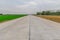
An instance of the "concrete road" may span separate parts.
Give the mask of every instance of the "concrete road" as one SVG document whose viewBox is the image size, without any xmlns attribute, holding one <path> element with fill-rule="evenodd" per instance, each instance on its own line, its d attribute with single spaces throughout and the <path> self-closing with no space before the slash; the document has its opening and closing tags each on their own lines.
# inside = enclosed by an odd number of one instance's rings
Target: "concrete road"
<svg viewBox="0 0 60 40">
<path fill-rule="evenodd" d="M 29 16 L 24 17 L 13 20 L 3 23 L 0 23 L 0 40 L 28 40 L 29 38 Z"/>
<path fill-rule="evenodd" d="M 27 16 L 13 20 L 3 23 L 0 23 L 0 40 L 60 40 L 60 23 L 58 23 L 51 21 L 41 18 L 29 15 L 30 16 Z"/>
<path fill-rule="evenodd" d="M 41 18 L 33 16 L 31 16 L 30 19 L 31 19 L 30 26 L 30 40 L 60 40 L 60 23 L 58 23 L 51 21 Z"/>
</svg>

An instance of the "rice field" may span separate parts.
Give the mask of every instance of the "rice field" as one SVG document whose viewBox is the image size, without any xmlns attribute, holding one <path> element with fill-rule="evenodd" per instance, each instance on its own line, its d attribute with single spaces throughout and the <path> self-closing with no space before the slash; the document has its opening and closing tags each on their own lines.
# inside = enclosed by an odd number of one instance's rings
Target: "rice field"
<svg viewBox="0 0 60 40">
<path fill-rule="evenodd" d="M 40 17 L 53 21 L 60 23 L 60 16 L 52 15 L 42 15 L 37 17 Z"/>
<path fill-rule="evenodd" d="M 6 15 L 0 15 L 0 22 L 2 22 L 12 20 L 18 18 L 20 18 L 27 15 L 25 14 L 10 14 Z"/>
</svg>

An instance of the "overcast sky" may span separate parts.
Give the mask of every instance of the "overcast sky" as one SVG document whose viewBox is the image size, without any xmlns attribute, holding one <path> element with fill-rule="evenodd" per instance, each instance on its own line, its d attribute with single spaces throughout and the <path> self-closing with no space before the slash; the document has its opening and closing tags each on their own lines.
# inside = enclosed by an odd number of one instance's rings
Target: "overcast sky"
<svg viewBox="0 0 60 40">
<path fill-rule="evenodd" d="M 30 14 L 35 13 L 38 11 L 47 10 L 59 10 L 60 8 L 60 0 L 0 0 L 0 13 L 30 13 L 28 14 L 32 13 Z"/>
</svg>

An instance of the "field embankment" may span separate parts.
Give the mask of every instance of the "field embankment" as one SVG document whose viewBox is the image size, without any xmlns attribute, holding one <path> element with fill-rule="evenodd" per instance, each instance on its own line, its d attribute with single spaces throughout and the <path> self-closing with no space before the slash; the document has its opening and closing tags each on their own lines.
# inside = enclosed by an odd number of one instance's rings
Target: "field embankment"
<svg viewBox="0 0 60 40">
<path fill-rule="evenodd" d="M 60 23 L 60 16 L 50 15 L 41 15 L 37 16 L 40 17 L 50 20 Z"/>
<path fill-rule="evenodd" d="M 0 15 L 0 22 L 2 22 L 14 19 L 19 18 L 27 15 L 25 14 L 8 14 L 6 15 Z"/>
</svg>

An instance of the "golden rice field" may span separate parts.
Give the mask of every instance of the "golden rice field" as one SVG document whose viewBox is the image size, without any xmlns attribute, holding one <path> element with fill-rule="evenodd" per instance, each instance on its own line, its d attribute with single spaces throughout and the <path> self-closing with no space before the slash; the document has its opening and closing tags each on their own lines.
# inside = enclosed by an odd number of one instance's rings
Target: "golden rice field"
<svg viewBox="0 0 60 40">
<path fill-rule="evenodd" d="M 41 17 L 47 19 L 60 23 L 60 16 L 58 16 L 50 15 L 52 16 L 48 15 L 50 16 L 46 15 L 42 15 L 37 17 Z"/>
</svg>

